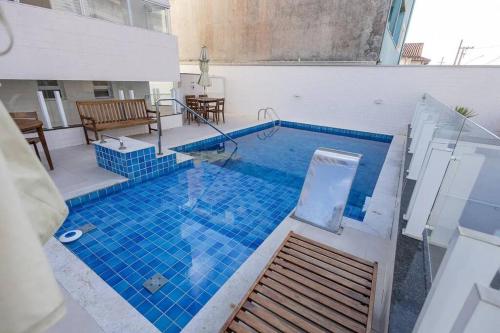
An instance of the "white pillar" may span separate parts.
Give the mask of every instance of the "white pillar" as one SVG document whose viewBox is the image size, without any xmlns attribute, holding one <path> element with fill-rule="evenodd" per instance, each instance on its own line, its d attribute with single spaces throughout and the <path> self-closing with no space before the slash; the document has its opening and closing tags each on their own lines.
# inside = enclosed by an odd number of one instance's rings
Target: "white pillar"
<svg viewBox="0 0 500 333">
<path fill-rule="evenodd" d="M 134 90 L 129 90 L 128 92 L 130 100 L 131 99 L 135 99 L 135 97 Z"/>
<path fill-rule="evenodd" d="M 443 179 L 452 153 L 452 149 L 448 149 L 445 144 L 439 144 L 431 143 L 423 168 L 418 179 L 410 201 L 407 213 L 404 218 L 408 220 L 406 227 L 403 231 L 404 234 L 414 238 L 420 239 L 427 223 L 429 216 Z"/>
<path fill-rule="evenodd" d="M 61 97 L 59 91 L 54 91 L 54 94 L 56 102 L 57 109 L 63 125 L 64 127 L 68 127 L 68 122 L 65 113 Z"/>
<path fill-rule="evenodd" d="M 177 89 L 176 88 L 172 88 L 171 91 L 171 98 L 173 98 L 179 100 L 179 94 Z M 174 100 L 172 103 L 174 113 L 176 114 L 181 112 L 180 110 L 180 106 Z"/>
<path fill-rule="evenodd" d="M 119 98 L 120 100 L 124 100 L 125 98 L 124 91 L 120 89 L 118 92 Z"/>
<path fill-rule="evenodd" d="M 436 126 L 434 122 L 426 122 L 422 127 L 420 135 L 414 140 L 419 140 L 415 144 L 412 158 L 409 166 L 407 178 L 413 180 L 417 180 L 424 161 L 425 156 L 436 129 Z"/>
<path fill-rule="evenodd" d="M 133 20 L 132 9 L 131 4 L 131 0 L 127 0 L 127 9 L 129 18 L 129 22 L 130 26 L 133 26 L 134 25 Z"/>
<path fill-rule="evenodd" d="M 40 108 L 43 118 L 44 123 L 46 128 L 48 129 L 52 129 L 53 128 L 52 125 L 50 118 L 42 91 L 37 91 L 37 95 Z"/>
</svg>

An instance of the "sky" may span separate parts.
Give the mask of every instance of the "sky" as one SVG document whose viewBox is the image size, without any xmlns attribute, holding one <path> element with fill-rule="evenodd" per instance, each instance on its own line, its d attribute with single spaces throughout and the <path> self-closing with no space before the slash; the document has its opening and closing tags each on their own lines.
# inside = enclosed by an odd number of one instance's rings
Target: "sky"
<svg viewBox="0 0 500 333">
<path fill-rule="evenodd" d="M 431 59 L 431 64 L 439 65 L 443 59 L 443 65 L 451 65 L 454 61 L 461 38 L 464 46 L 474 46 L 474 50 L 468 50 L 461 65 L 500 65 L 500 0 L 415 0 L 416 2 L 407 36 L 406 42 L 425 42 L 423 56 Z"/>
</svg>

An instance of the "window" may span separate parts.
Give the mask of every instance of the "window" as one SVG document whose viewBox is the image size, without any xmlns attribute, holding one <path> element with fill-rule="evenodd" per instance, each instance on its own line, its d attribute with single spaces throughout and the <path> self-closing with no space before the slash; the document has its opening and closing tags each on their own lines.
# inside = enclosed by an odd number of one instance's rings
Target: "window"
<svg viewBox="0 0 500 333">
<path fill-rule="evenodd" d="M 405 4 L 404 0 L 393 0 L 389 16 L 388 23 L 389 27 L 388 27 L 393 39 L 394 43 L 397 45 L 399 41 L 401 34 L 402 27 L 406 12 Z"/>
<path fill-rule="evenodd" d="M 103 98 L 112 98 L 113 94 L 112 93 L 111 83 L 106 81 L 93 81 L 93 86 L 94 96 L 96 99 Z"/>
<path fill-rule="evenodd" d="M 64 96 L 62 86 L 59 81 L 55 80 L 38 80 L 37 82 L 39 91 L 42 91 L 43 97 L 46 99 L 55 99 L 54 91 L 58 91 L 62 99 Z"/>
</svg>

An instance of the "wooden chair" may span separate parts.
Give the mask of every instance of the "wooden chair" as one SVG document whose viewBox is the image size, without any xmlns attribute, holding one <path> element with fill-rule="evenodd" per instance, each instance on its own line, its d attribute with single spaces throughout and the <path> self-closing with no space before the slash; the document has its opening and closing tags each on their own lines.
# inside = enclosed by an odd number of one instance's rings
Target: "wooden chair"
<svg viewBox="0 0 500 333">
<path fill-rule="evenodd" d="M 224 113 L 225 107 L 225 98 L 220 98 L 217 103 L 217 125 L 219 120 L 219 115 L 221 114 L 222 116 L 222 120 L 224 124 L 225 122 L 225 117 Z"/>
<path fill-rule="evenodd" d="M 201 113 L 200 107 L 195 95 L 185 95 L 186 105 L 192 110 L 199 114 Z M 186 119 L 189 125 L 191 122 L 191 120 L 195 120 L 199 125 L 199 119 L 190 112 L 186 112 Z"/>
<path fill-rule="evenodd" d="M 27 119 L 38 120 L 38 116 L 36 112 L 11 112 L 10 115 L 13 119 Z M 36 144 L 40 142 L 40 137 L 28 137 L 30 138 L 26 138 L 27 142 L 31 145 L 33 145 L 36 154 L 40 161 L 41 159 L 38 149 Z M 26 132 L 22 134 L 27 134 L 36 133 L 36 131 L 35 130 L 27 132 Z"/>
</svg>

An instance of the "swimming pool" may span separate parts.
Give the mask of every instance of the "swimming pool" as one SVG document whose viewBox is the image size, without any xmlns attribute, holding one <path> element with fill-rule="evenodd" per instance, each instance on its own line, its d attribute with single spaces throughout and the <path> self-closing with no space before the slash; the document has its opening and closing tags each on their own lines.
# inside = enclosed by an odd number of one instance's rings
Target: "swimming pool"
<svg viewBox="0 0 500 333">
<path fill-rule="evenodd" d="M 390 143 L 385 140 L 371 140 L 282 127 L 272 135 L 272 128 L 237 138 L 239 149 L 234 153 L 230 143 L 213 146 L 203 144 L 180 148 L 211 162 L 196 163 L 195 167 L 178 171 L 131 187 L 103 198 L 71 207 L 70 214 L 57 235 L 90 222 L 98 227 L 67 247 L 73 252 L 161 331 L 172 332 L 180 331 L 222 285 L 254 251 L 295 206 L 312 153 L 320 146 L 356 152 L 363 155 L 349 200 L 345 215 L 360 220 L 365 216 L 362 208 L 366 197 L 372 194 Z M 151 295 L 143 286 L 144 281 L 156 273 L 162 273 L 169 281 L 157 292 Z"/>
</svg>

